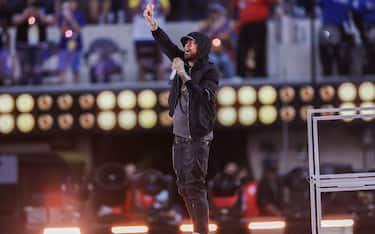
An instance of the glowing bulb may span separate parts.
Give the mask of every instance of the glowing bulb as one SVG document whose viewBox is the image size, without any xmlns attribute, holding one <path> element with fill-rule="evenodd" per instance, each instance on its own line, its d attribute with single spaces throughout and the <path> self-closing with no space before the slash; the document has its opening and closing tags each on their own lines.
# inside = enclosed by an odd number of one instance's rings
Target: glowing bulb
<svg viewBox="0 0 375 234">
<path fill-rule="evenodd" d="M 3 94 L 1 95 L 0 96 L 0 113 L 9 113 L 13 111 L 14 107 L 14 100 L 12 96 L 8 94 Z"/>
<path fill-rule="evenodd" d="M 110 110 L 114 108 L 116 104 L 116 98 L 113 92 L 109 91 L 102 91 L 97 97 L 97 105 L 100 109 L 105 110 Z"/>
<path fill-rule="evenodd" d="M 313 109 L 314 107 L 310 105 L 305 105 L 307 106 L 303 106 L 300 110 L 300 116 L 303 121 L 306 121 L 307 119 L 307 112 L 309 109 Z"/>
<path fill-rule="evenodd" d="M 13 116 L 9 114 L 3 114 L 5 115 L 0 115 L 0 133 L 7 134 L 8 134 L 13 131 L 15 125 Z"/>
<path fill-rule="evenodd" d="M 222 41 L 218 38 L 214 38 L 212 41 L 213 48 L 214 47 L 220 47 L 222 45 Z"/>
<path fill-rule="evenodd" d="M 71 128 L 73 124 L 74 120 L 71 114 L 63 114 L 58 117 L 58 123 L 60 128 L 64 130 L 67 130 Z"/>
<path fill-rule="evenodd" d="M 142 128 L 149 129 L 153 127 L 157 124 L 157 116 L 155 112 L 156 111 L 150 110 L 142 110 L 139 114 L 139 123 Z"/>
<path fill-rule="evenodd" d="M 84 113 L 86 114 L 82 114 L 79 119 L 80 126 L 84 129 L 90 129 L 94 127 L 95 121 L 95 116 L 91 113 Z"/>
<path fill-rule="evenodd" d="M 219 104 L 223 106 L 227 106 L 234 105 L 236 101 L 236 92 L 234 88 L 230 87 L 224 87 L 220 88 L 217 95 L 218 101 Z"/>
<path fill-rule="evenodd" d="M 241 107 L 239 110 L 239 121 L 242 125 L 247 126 L 249 126 L 255 123 L 257 119 L 257 112 L 256 108 L 255 108 L 251 106 L 247 106 L 245 107 Z"/>
<path fill-rule="evenodd" d="M 51 96 L 47 95 L 43 95 L 39 97 L 38 97 L 37 101 L 37 105 L 39 109 L 43 111 L 47 111 L 50 110 L 53 104 L 53 100 Z"/>
<path fill-rule="evenodd" d="M 346 102 L 351 102 L 355 100 L 357 95 L 357 91 L 355 85 L 351 83 L 344 83 L 340 85 L 338 89 L 338 95 L 341 100 L 341 101 Z"/>
<path fill-rule="evenodd" d="M 356 113 L 356 111 L 354 110 L 342 110 L 344 111 L 340 111 L 340 115 L 346 116 L 351 115 L 355 115 Z M 348 102 L 344 103 L 343 102 L 340 106 L 340 108 L 354 108 L 356 107 L 354 103 Z M 345 122 L 350 122 L 354 119 L 344 119 Z"/>
<path fill-rule="evenodd" d="M 41 130 L 45 131 L 51 129 L 53 125 L 53 119 L 49 114 L 45 114 L 38 117 L 38 125 Z"/>
<path fill-rule="evenodd" d="M 161 125 L 169 127 L 170 126 L 173 124 L 173 120 L 169 115 L 169 111 L 168 110 L 161 112 L 159 115 L 159 117 Z"/>
<path fill-rule="evenodd" d="M 36 22 L 36 18 L 34 16 L 30 16 L 28 19 L 28 24 L 30 25 L 34 25 Z"/>
<path fill-rule="evenodd" d="M 277 95 L 276 89 L 271 86 L 264 86 L 260 88 L 258 92 L 259 98 L 260 103 L 267 105 L 272 104 L 276 101 Z"/>
<path fill-rule="evenodd" d="M 32 96 L 28 94 L 23 94 L 19 96 L 18 96 L 16 100 L 16 106 L 19 111 L 23 113 L 32 111 L 32 110 L 34 107 L 34 100 Z"/>
<path fill-rule="evenodd" d="M 117 99 L 118 105 L 121 109 L 131 109 L 135 107 L 136 105 L 136 95 L 133 91 L 127 90 L 123 90 L 125 91 L 120 92 Z"/>
<path fill-rule="evenodd" d="M 142 90 L 138 95 L 138 104 L 141 108 L 145 109 L 149 109 L 154 107 L 155 106 L 157 102 L 157 98 L 155 92 L 151 90 Z"/>
<path fill-rule="evenodd" d="M 237 113 L 235 108 L 231 107 L 224 107 L 219 109 L 217 117 L 220 124 L 227 127 L 231 126 L 235 124 L 237 119 Z"/>
<path fill-rule="evenodd" d="M 20 131 L 24 133 L 26 133 L 31 132 L 35 125 L 35 120 L 33 116 L 31 114 L 27 113 L 22 113 L 24 114 L 20 114 L 17 118 L 17 126 Z"/>
<path fill-rule="evenodd" d="M 70 29 L 69 29 L 65 31 L 65 37 L 67 38 L 71 38 L 73 35 L 73 31 Z"/>
<path fill-rule="evenodd" d="M 372 115 L 375 115 L 375 109 L 373 110 L 362 110 L 361 109 L 360 114 Z M 373 102 L 366 102 L 362 103 L 360 107 L 373 107 L 374 109 L 375 105 Z M 368 121 L 370 121 L 374 119 L 374 117 L 370 117 L 368 118 L 363 118 L 363 120 Z"/>
<path fill-rule="evenodd" d="M 245 87 L 241 87 L 238 91 L 238 100 L 241 105 L 251 105 L 255 103 L 257 98 L 256 89 L 250 86 L 243 86 Z"/>
<path fill-rule="evenodd" d="M 266 106 L 262 106 L 259 111 L 259 116 L 260 122 L 262 122 L 264 124 L 269 125 L 275 122 L 277 118 L 277 111 L 275 107 L 271 105 L 264 105 Z"/>
<path fill-rule="evenodd" d="M 104 130 L 108 131 L 114 129 L 114 128 L 116 124 L 116 116 L 114 112 L 108 111 L 104 111 L 106 112 L 100 112 L 97 119 L 99 127 Z"/>
<path fill-rule="evenodd" d="M 282 107 L 280 111 L 280 116 L 282 120 L 286 122 L 290 122 L 294 120 L 296 115 L 296 111 L 294 107 L 290 106 L 284 106 L 286 107 Z"/>
<path fill-rule="evenodd" d="M 81 109 L 84 110 L 88 110 L 92 108 L 93 108 L 95 101 L 95 99 L 93 95 L 91 94 L 84 94 L 79 97 L 79 104 Z"/>
<path fill-rule="evenodd" d="M 71 95 L 67 94 L 63 95 L 62 95 L 58 97 L 57 102 L 60 109 L 66 111 L 64 110 L 68 110 L 72 107 L 73 103 L 73 99 Z"/>
<path fill-rule="evenodd" d="M 159 104 L 163 107 L 168 107 L 168 101 L 169 95 L 169 91 L 165 91 L 159 94 Z"/>
<path fill-rule="evenodd" d="M 305 86 L 300 89 L 300 93 L 299 94 L 302 101 L 307 103 L 312 101 L 314 98 L 314 92 L 315 94 L 313 87 L 309 86 Z"/>
<path fill-rule="evenodd" d="M 295 97 L 295 91 L 292 87 L 288 86 L 281 88 L 279 92 L 279 93 L 281 101 L 284 103 L 288 103 L 292 101 Z"/>
<path fill-rule="evenodd" d="M 359 95 L 361 100 L 364 101 L 368 102 L 369 101 L 373 101 L 375 98 L 375 85 L 371 82 L 363 82 L 359 87 Z"/>
<path fill-rule="evenodd" d="M 333 86 L 329 85 L 325 85 L 320 88 L 320 96 L 323 101 L 326 102 L 332 101 L 335 96 L 335 90 Z"/>
<path fill-rule="evenodd" d="M 128 111 L 124 111 L 120 112 L 118 117 L 119 125 L 122 129 L 128 130 L 133 129 L 136 125 L 137 121 L 137 117 L 135 112 L 130 110 Z"/>
</svg>

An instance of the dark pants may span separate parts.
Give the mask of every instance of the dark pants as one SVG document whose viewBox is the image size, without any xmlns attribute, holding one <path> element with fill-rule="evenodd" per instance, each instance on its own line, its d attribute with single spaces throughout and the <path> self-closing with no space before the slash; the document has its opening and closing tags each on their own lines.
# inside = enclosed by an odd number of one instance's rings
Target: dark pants
<svg viewBox="0 0 375 234">
<path fill-rule="evenodd" d="M 200 140 L 191 140 L 179 137 L 175 137 L 173 145 L 173 165 L 177 178 L 177 185 L 179 194 L 183 197 L 185 204 L 194 225 L 194 232 L 197 232 L 201 234 L 208 234 L 209 206 L 208 208 L 207 189 L 206 180 L 208 164 L 210 141 L 202 139 Z"/>
<path fill-rule="evenodd" d="M 267 75 L 266 70 L 266 57 L 267 29 L 267 25 L 266 21 L 259 21 L 257 22 L 249 23 L 241 27 L 238 39 L 237 50 L 237 72 L 240 77 L 245 77 L 250 75 L 260 77 L 264 77 Z M 251 48 L 254 52 L 255 58 L 255 68 L 249 68 L 247 65 L 248 55 Z"/>
</svg>

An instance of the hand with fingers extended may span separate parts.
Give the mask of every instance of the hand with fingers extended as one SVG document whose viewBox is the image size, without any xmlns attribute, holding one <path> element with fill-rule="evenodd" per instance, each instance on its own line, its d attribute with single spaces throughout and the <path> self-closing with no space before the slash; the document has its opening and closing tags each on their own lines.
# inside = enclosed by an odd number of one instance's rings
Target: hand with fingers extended
<svg viewBox="0 0 375 234">
<path fill-rule="evenodd" d="M 158 28 L 158 25 L 154 17 L 154 4 L 150 3 L 148 3 L 145 10 L 144 11 L 143 15 L 151 30 L 154 31 Z"/>
</svg>

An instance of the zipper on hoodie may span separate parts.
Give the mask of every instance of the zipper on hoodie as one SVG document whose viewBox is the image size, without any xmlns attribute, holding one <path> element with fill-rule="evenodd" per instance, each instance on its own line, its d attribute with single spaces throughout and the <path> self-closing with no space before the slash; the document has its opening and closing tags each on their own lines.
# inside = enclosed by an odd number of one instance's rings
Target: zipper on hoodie
<svg viewBox="0 0 375 234">
<path fill-rule="evenodd" d="M 190 95 L 191 95 L 189 91 L 187 89 L 188 93 L 188 97 L 187 108 L 188 106 L 187 111 L 187 121 L 189 132 L 189 139 L 192 139 L 191 135 L 190 122 Z M 191 78 L 191 73 L 192 67 L 189 67 L 188 72 L 188 74 Z"/>
</svg>

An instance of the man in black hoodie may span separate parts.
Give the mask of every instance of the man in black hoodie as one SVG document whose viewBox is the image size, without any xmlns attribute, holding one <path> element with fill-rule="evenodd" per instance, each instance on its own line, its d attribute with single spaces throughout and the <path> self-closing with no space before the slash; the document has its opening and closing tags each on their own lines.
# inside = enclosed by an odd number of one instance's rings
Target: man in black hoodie
<svg viewBox="0 0 375 234">
<path fill-rule="evenodd" d="M 214 64 L 208 62 L 208 57 L 211 47 L 211 42 L 207 36 L 198 32 L 193 32 L 181 38 L 181 42 L 185 50 L 180 50 L 169 38 L 167 34 L 159 27 L 153 16 L 153 7 L 150 3 L 144 12 L 144 16 L 150 28 L 155 39 L 160 46 L 162 51 L 173 61 L 172 66 L 176 73 L 173 79 L 169 97 L 169 114 L 173 119 L 173 132 L 174 136 L 173 151 L 173 165 L 177 178 L 177 183 L 179 194 L 183 197 L 186 207 L 193 222 L 194 228 L 194 233 L 204 234 L 208 234 L 208 208 L 206 179 L 210 144 L 213 138 L 213 130 L 216 112 L 215 99 L 220 73 Z"/>
</svg>

